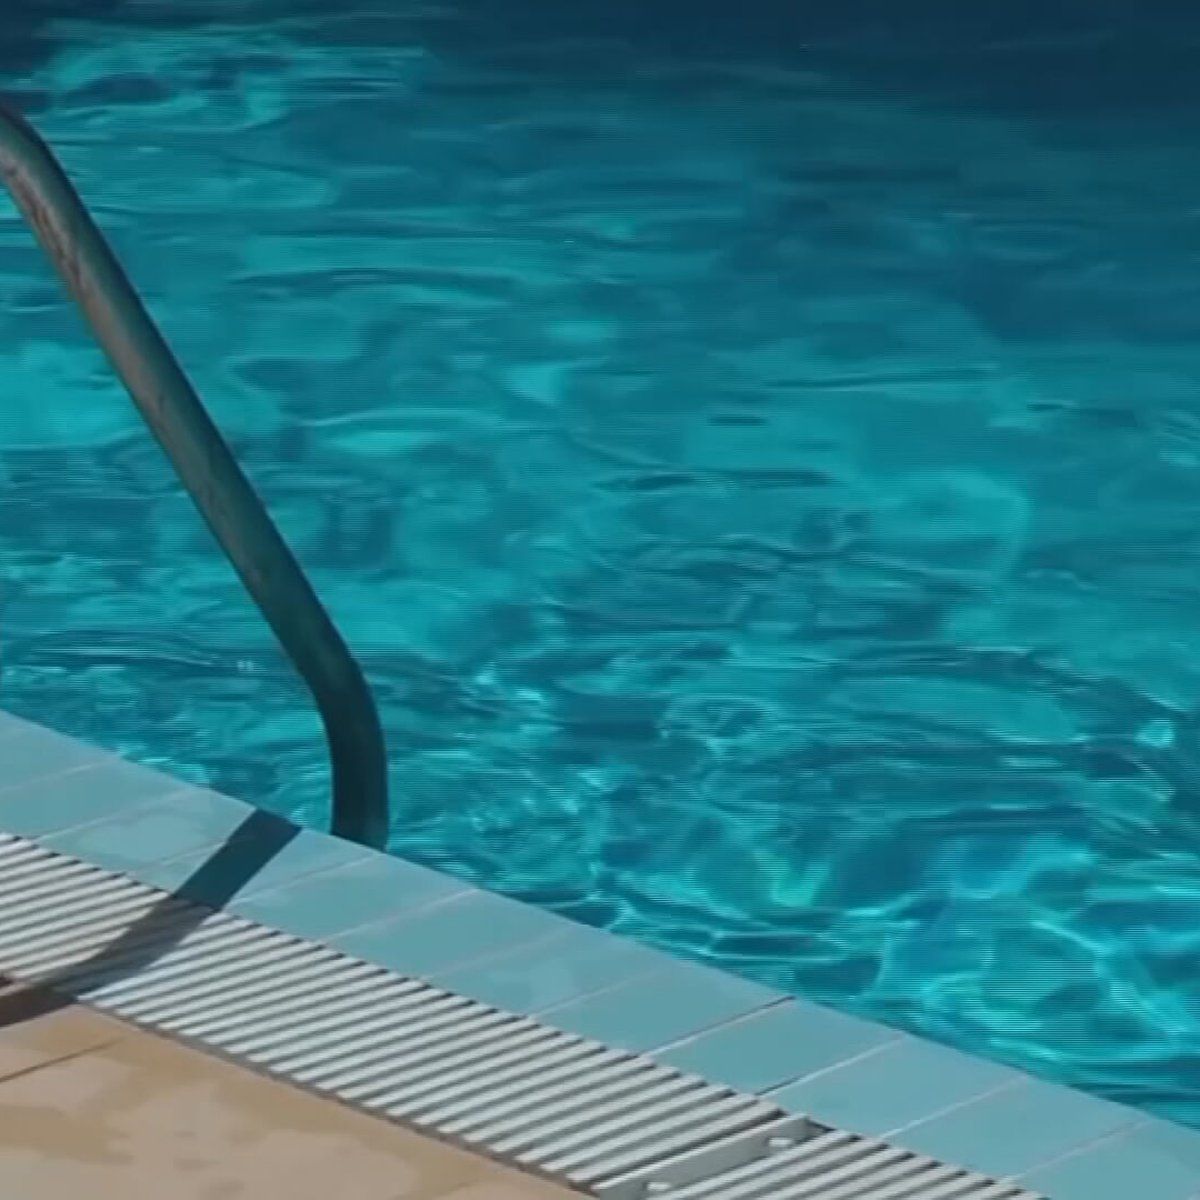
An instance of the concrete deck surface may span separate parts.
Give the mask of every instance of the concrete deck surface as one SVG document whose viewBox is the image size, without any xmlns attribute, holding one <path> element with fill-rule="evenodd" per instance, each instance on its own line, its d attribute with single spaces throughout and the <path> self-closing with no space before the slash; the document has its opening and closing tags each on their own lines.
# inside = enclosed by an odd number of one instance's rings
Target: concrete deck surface
<svg viewBox="0 0 1200 1200">
<path fill-rule="evenodd" d="M 578 1200 L 578 1195 L 241 1068 L 44 993 L 0 980 L 0 1196 L 34 1200 L 58 1200 L 73 1196 L 96 1200 L 229 1200 L 277 1197 L 305 1200 Z"/>
</svg>

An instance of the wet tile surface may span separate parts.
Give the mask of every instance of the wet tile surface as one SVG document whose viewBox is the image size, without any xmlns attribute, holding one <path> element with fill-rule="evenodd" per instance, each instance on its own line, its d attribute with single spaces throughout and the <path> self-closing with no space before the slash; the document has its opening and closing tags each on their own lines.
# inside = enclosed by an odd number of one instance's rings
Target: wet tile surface
<svg viewBox="0 0 1200 1200">
<path fill-rule="evenodd" d="M 0 828 L 203 903 L 217 906 L 516 1012 L 542 1014 L 546 1023 L 660 1060 L 742 1090 L 763 1091 L 785 1108 L 998 1176 L 1027 1171 L 1027 1183 L 1061 1200 L 1108 1200 L 1155 1188 L 1155 1200 L 1200 1200 L 1200 1136 L 1140 1114 L 799 1000 L 732 976 L 671 957 L 467 885 L 439 873 L 294 826 L 224 796 L 190 787 L 0 713 Z M 126 1058 L 129 1029 L 78 1010 L 37 1011 L 36 997 L 0 983 L 0 1195 L 179 1196 L 253 1195 L 282 1183 L 296 1196 L 357 1143 L 304 1134 L 305 1150 L 290 1153 L 297 1129 L 263 1133 L 262 1162 L 278 1162 L 278 1179 L 265 1172 L 249 1185 L 219 1175 L 238 1155 L 180 1158 L 174 1166 L 208 1163 L 192 1182 L 166 1190 L 152 1180 L 163 1165 L 147 1148 L 170 1140 L 158 1126 L 141 1159 L 113 1158 L 113 1145 L 137 1149 L 133 1126 L 112 1128 L 134 1087 L 116 1081 L 153 1074 L 153 1061 Z M 501 1200 L 568 1193 L 528 1191 L 524 1178 L 426 1182 L 397 1168 L 388 1191 L 358 1190 L 355 1195 Z M 116 1114 L 81 1157 L 38 1155 L 51 1113 L 64 1131 L 72 1128 L 74 1108 L 98 1097 Z M 112 1174 L 112 1193 L 82 1184 L 81 1163 L 120 1164 L 134 1171 Z M 43 1100 L 22 1105 L 17 1097 L 37 1080 Z M 205 1113 L 197 1109 L 177 1124 L 204 1130 Z M 147 1120 L 170 1112 L 174 1094 L 168 1090 Z M 323 1106 L 323 1102 L 283 1087 L 281 1092 Z M 43 1188 L 47 1161 L 58 1174 Z M 326 1180 L 317 1194 L 332 1195 L 335 1184 Z"/>
<path fill-rule="evenodd" d="M 1031 1079 L 1023 1079 L 1018 1084 L 903 1129 L 892 1139 L 906 1148 L 991 1175 L 1005 1176 L 1029 1171 L 1144 1120 L 1142 1113 L 1065 1088 Z"/>
<path fill-rule="evenodd" d="M 469 885 L 416 864 L 379 854 L 360 856 L 340 866 L 301 877 L 283 885 L 232 900 L 227 906 L 228 910 L 300 937 L 325 940 L 388 917 L 414 915 L 427 905 L 469 891 Z"/>
<path fill-rule="evenodd" d="M 806 1002 L 794 1000 L 775 1005 L 749 1017 L 702 1034 L 659 1055 L 660 1060 L 678 1068 L 744 1091 L 760 1092 L 831 1067 L 901 1038 L 898 1032 Z"/>
<path fill-rule="evenodd" d="M 0 1046 L 26 1046 L 30 1060 L 23 1070 L 0 1075 L 0 1194 L 28 1200 L 57 1200 L 73 1194 L 95 1200 L 236 1200 L 283 1195 L 292 1200 L 325 1200 L 341 1194 L 360 1200 L 567 1200 L 573 1194 L 174 1044 L 74 1008 L 50 1019 L 15 1020 L 9 1008 L 7 1024 L 0 1028 Z"/>
<path fill-rule="evenodd" d="M 657 951 L 593 928 L 571 923 L 570 928 L 533 943 L 485 957 L 432 976 L 432 982 L 498 1008 L 531 1015 L 572 1002 L 661 969 L 665 957 Z"/>
<path fill-rule="evenodd" d="M 59 774 L 90 764 L 99 763 L 109 757 L 102 750 L 36 725 L 3 715 L 0 727 L 0 792 L 44 777 Z"/>
<path fill-rule="evenodd" d="M 250 823 L 257 810 L 239 801 L 204 789 L 188 788 L 173 792 L 116 813 L 109 819 L 55 833 L 39 839 L 45 846 L 110 870 L 126 873 L 145 882 L 146 869 L 157 863 L 168 863 L 207 847 L 220 845 L 254 826 Z M 175 874 L 161 870 L 156 877 L 157 885 L 172 888 L 189 876 L 185 869 Z"/>
<path fill-rule="evenodd" d="M 639 1053 L 653 1051 L 786 999 L 772 989 L 717 971 L 680 960 L 666 959 L 667 968 L 547 1012 L 544 1018 L 547 1023 L 571 1033 L 601 1041 L 611 1046 Z"/>
<path fill-rule="evenodd" d="M 510 946 L 516 947 L 542 939 L 563 930 L 565 920 L 539 909 L 487 892 L 474 889 L 411 915 L 381 922 L 332 939 L 333 944 L 347 953 L 399 972 L 426 978 Z"/>
<path fill-rule="evenodd" d="M 1030 1172 L 1020 1182 L 1057 1200 L 1129 1200 L 1138 1196 L 1154 1200 L 1196 1200 L 1200 1195 L 1200 1132 L 1157 1120 L 1150 1120 L 1140 1126 L 1091 1146 L 1082 1152 Z"/>
<path fill-rule="evenodd" d="M 1026 1078 L 1009 1068 L 906 1035 L 845 1064 L 774 1091 L 770 1097 L 787 1111 L 808 1115 L 817 1120 L 869 1136 L 880 1136 L 1019 1082 Z"/>
<path fill-rule="evenodd" d="M 239 911 L 239 904 L 264 892 L 291 887 L 316 874 L 337 870 L 376 857 L 374 853 L 356 844 L 324 834 L 296 828 L 277 818 L 266 818 L 260 828 L 238 839 L 218 861 L 213 847 L 191 852 L 169 864 L 172 873 L 202 880 L 194 897 L 198 901 L 227 907 L 232 911 Z M 145 882 L 159 887 L 157 865 L 145 872 Z"/>
<path fill-rule="evenodd" d="M 26 837 L 37 838 L 111 818 L 115 814 L 136 808 L 150 799 L 180 790 L 177 781 L 115 758 L 107 758 L 68 771 L 44 775 L 0 788 L 0 830 Z M 4 759 L 3 743 L 0 743 L 0 760 Z"/>
</svg>

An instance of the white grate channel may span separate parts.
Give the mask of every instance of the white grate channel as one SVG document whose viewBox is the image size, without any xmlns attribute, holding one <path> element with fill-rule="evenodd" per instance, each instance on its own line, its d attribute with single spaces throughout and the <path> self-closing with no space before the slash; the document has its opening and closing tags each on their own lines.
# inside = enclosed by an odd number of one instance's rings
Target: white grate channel
<svg viewBox="0 0 1200 1200">
<path fill-rule="evenodd" d="M 45 986 L 158 1032 L 181 1038 L 272 1074 L 607 1200 L 663 1196 L 673 1200 L 1042 1200 L 1013 1182 L 1002 1182 L 784 1113 L 764 1100 L 496 1009 L 246 920 L 205 908 L 10 835 L 0 834 L 0 975 Z"/>
</svg>

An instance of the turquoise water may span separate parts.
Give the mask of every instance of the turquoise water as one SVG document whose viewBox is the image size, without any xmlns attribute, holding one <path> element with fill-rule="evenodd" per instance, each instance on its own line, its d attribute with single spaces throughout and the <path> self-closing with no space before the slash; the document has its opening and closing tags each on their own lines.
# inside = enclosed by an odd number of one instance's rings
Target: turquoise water
<svg viewBox="0 0 1200 1200">
<path fill-rule="evenodd" d="M 0 53 L 4 89 L 54 143 L 367 669 L 380 701 L 391 750 L 395 851 L 489 886 L 798 992 L 1198 1125 L 1200 1070 L 1200 218 L 1195 161 L 1200 89 L 1188 73 L 1200 28 L 1151 17 L 1122 30 L 1102 5 L 1067 6 L 1037 35 L 965 16 L 838 24 L 659 22 L 589 0 L 552 22 L 500 6 L 343 3 L 219 4 L 173 6 L 169 23 L 140 3 L 33 24 Z M 0 646 L 5 707 L 318 826 L 327 820 L 325 747 L 307 701 L 5 201 L 0 210 Z"/>
</svg>

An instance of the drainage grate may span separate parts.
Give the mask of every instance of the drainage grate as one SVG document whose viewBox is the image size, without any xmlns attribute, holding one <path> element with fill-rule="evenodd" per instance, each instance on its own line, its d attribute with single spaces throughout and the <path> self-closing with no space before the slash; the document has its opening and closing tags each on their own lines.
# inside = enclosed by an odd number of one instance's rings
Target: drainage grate
<svg viewBox="0 0 1200 1200">
<path fill-rule="evenodd" d="M 0 974 L 44 985 L 156 1031 L 180 1037 L 249 1065 L 607 1200 L 665 1196 L 673 1200 L 1039 1200 L 1032 1192 L 782 1112 L 764 1100 L 493 1008 L 246 920 L 209 909 L 40 847 L 24 839 L 0 834 Z"/>
</svg>

